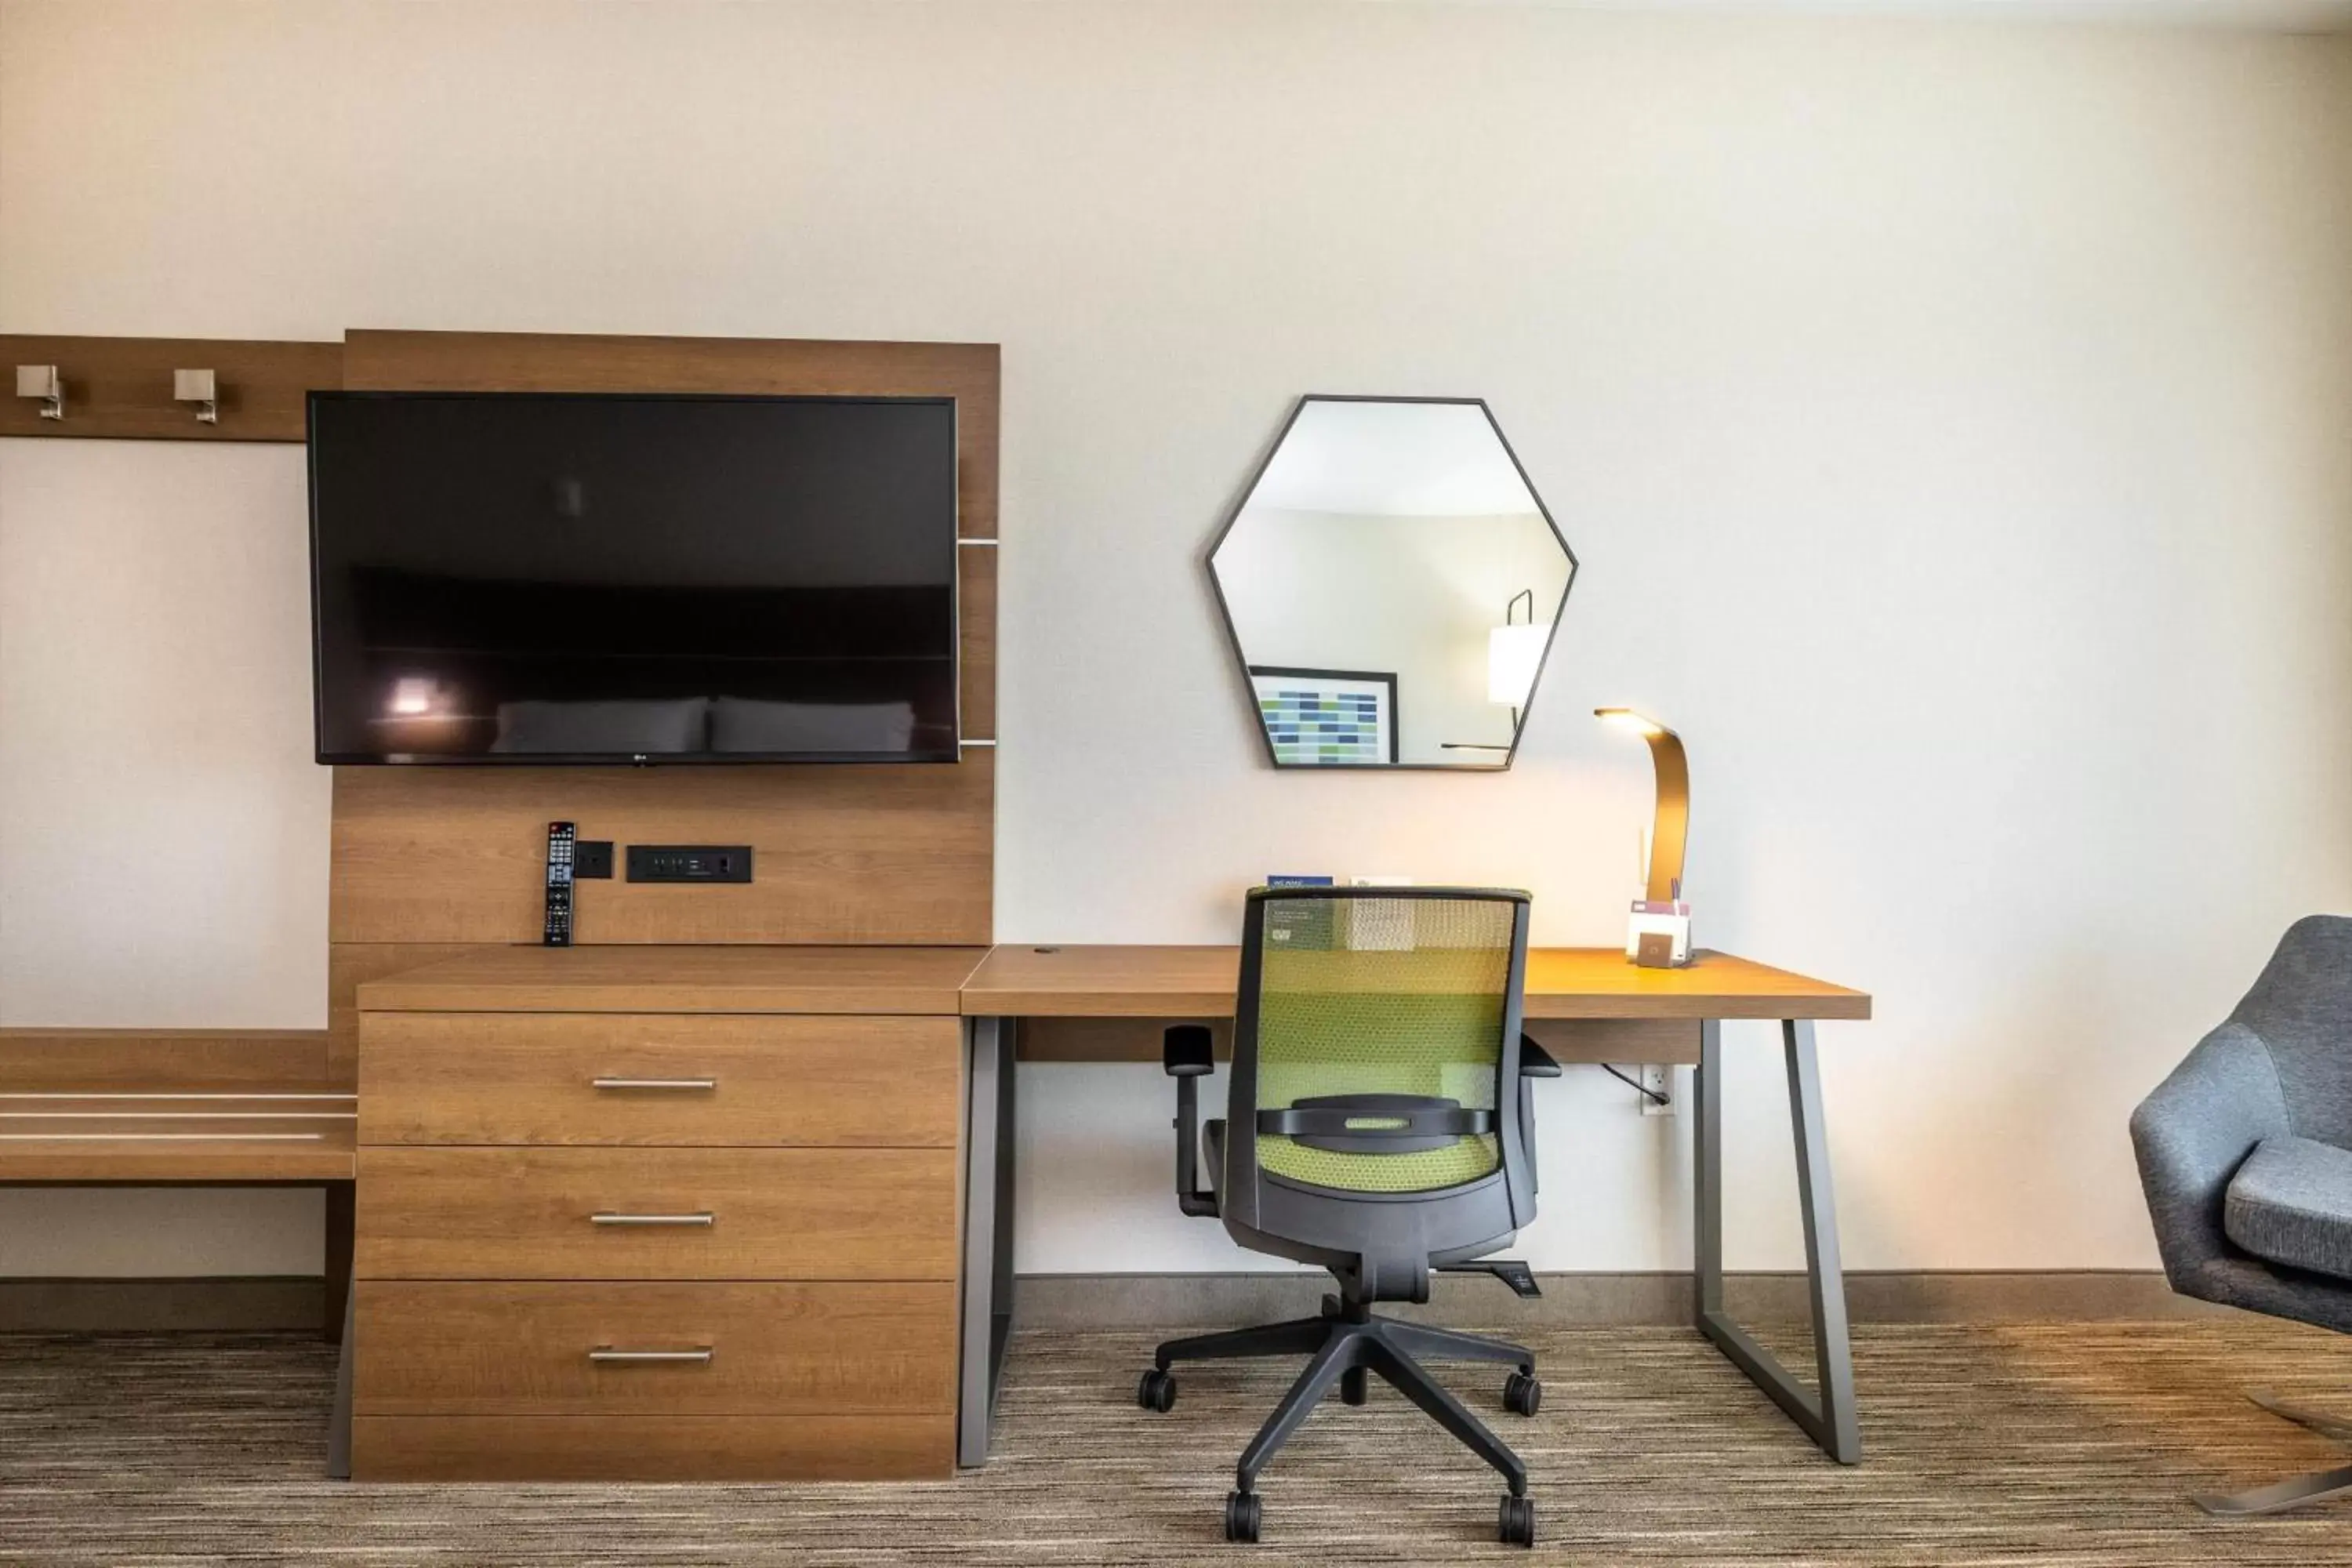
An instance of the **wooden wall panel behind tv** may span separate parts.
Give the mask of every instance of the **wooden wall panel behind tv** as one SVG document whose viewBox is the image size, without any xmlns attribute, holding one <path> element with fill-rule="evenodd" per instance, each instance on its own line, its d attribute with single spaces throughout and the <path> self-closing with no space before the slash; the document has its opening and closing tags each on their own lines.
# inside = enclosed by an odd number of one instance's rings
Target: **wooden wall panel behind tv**
<svg viewBox="0 0 2352 1568">
<path fill-rule="evenodd" d="M 684 886 L 584 879 L 574 896 L 578 942 L 974 944 L 991 942 L 992 755 L 971 750 L 961 764 L 725 765 L 656 767 L 345 767 L 335 770 L 330 927 L 334 942 L 515 943 L 537 941 L 542 923 L 545 824 L 570 819 L 582 838 L 642 844 L 751 844 L 756 879 L 748 885 Z"/>
<path fill-rule="evenodd" d="M 331 915 L 334 981 L 330 1011 L 346 1015 L 358 979 L 406 967 L 408 943 L 420 964 L 464 944 L 532 942 L 541 930 L 545 823 L 574 820 L 581 838 L 631 843 L 751 843 L 756 851 L 753 884 L 694 888 L 585 880 L 576 893 L 575 939 L 583 943 L 983 944 L 992 941 L 994 752 L 973 747 L 959 764 L 679 766 L 649 768 L 348 767 L 335 771 Z M 993 542 L 997 534 L 998 349 L 996 345 L 356 331 L 346 335 L 342 383 L 352 389 L 954 395 L 959 401 L 960 536 Z M 963 731 L 968 739 L 994 739 L 995 571 L 992 543 L 961 551 Z M 335 1040 L 330 1054 L 342 1067 L 349 1042 Z"/>
</svg>

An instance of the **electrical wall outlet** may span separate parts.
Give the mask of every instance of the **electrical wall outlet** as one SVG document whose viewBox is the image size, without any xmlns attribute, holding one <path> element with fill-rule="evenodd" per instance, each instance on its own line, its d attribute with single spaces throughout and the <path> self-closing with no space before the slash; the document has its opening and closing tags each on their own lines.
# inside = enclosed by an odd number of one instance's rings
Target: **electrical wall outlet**
<svg viewBox="0 0 2352 1568">
<path fill-rule="evenodd" d="M 1675 1074 L 1673 1067 L 1667 1064 L 1650 1063 L 1639 1065 L 1638 1079 L 1645 1092 L 1640 1099 L 1641 1113 L 1645 1116 L 1671 1116 L 1676 1114 L 1679 1107 L 1675 1093 Z M 1653 1095 L 1665 1096 L 1663 1103 Z"/>
<path fill-rule="evenodd" d="M 626 879 L 631 882 L 689 883 L 749 883 L 752 881 L 752 848 L 749 846 L 629 845 L 625 856 Z"/>
</svg>

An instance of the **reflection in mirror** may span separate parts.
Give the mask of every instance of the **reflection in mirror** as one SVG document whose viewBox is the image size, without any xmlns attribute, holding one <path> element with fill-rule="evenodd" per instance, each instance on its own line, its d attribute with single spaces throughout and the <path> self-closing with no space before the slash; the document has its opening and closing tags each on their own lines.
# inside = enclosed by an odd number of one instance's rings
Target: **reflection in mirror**
<svg viewBox="0 0 2352 1568">
<path fill-rule="evenodd" d="M 1577 564 L 1481 401 L 1308 397 L 1300 405 L 1210 556 L 1210 569 L 1277 766 L 1507 767 Z"/>
</svg>

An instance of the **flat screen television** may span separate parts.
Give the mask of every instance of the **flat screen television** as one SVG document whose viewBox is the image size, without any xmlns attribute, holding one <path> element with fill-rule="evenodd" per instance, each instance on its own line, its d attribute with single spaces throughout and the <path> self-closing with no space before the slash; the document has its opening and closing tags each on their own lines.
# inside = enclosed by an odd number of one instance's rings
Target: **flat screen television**
<svg viewBox="0 0 2352 1568">
<path fill-rule="evenodd" d="M 958 761 L 956 416 L 953 399 L 320 392 L 309 404 L 317 757 L 321 763 L 605 763 Z"/>
</svg>

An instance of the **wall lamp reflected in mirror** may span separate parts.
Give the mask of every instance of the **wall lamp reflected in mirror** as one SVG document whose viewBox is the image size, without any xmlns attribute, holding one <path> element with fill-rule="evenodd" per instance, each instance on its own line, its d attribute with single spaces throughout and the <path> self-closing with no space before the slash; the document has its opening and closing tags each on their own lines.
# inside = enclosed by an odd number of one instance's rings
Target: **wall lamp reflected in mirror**
<svg viewBox="0 0 2352 1568">
<path fill-rule="evenodd" d="M 1510 708 L 1515 735 L 1540 668 L 1549 629 L 1537 624 L 1534 591 L 1523 589 L 1507 603 L 1505 623 L 1489 633 L 1488 696 L 1490 702 Z M 1516 613 L 1522 602 L 1527 607 L 1527 621 L 1517 621 Z"/>
<path fill-rule="evenodd" d="M 38 365 L 20 364 L 16 367 L 16 393 L 18 397 L 42 401 L 39 417 L 56 420 L 63 419 L 64 385 L 58 368 L 56 364 Z"/>
<path fill-rule="evenodd" d="M 1690 962 L 1690 910 L 1682 896 L 1688 820 L 1688 772 L 1686 757 L 1680 737 L 1665 725 L 1631 708 L 1596 708 L 1595 716 L 1609 723 L 1641 733 L 1648 742 L 1654 764 L 1656 795 L 1643 898 L 1633 904 L 1629 924 L 1628 957 L 1645 967 L 1675 967 Z"/>
</svg>

